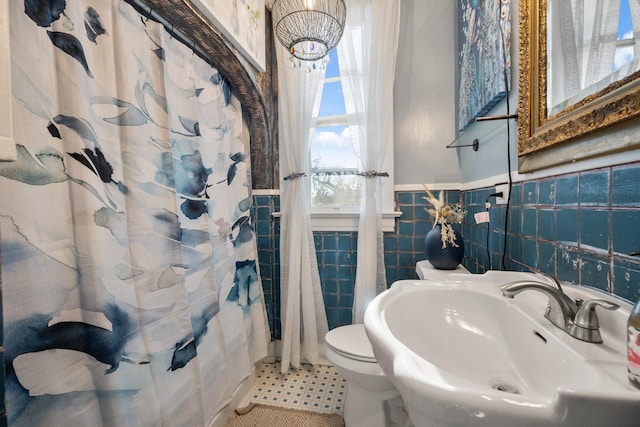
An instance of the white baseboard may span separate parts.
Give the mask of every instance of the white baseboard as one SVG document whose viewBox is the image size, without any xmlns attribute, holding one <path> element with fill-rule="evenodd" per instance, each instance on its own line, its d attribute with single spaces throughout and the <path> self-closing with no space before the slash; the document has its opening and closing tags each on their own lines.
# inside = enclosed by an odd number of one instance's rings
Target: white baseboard
<svg viewBox="0 0 640 427">
<path fill-rule="evenodd" d="M 442 191 L 440 190 L 448 191 L 446 190 L 452 191 L 461 190 L 461 183 L 426 183 L 424 184 L 399 184 L 394 186 L 394 191 L 399 192 L 420 191 L 424 191 L 424 185 L 431 191 Z"/>
</svg>

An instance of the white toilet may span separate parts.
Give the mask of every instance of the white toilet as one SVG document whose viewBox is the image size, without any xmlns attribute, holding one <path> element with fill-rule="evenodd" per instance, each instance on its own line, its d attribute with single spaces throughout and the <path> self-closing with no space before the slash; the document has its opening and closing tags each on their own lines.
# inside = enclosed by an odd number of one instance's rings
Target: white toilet
<svg viewBox="0 0 640 427">
<path fill-rule="evenodd" d="M 344 418 L 346 427 L 383 427 L 391 425 L 385 406 L 386 401 L 400 398 L 399 393 L 377 363 L 363 324 L 357 324 L 338 327 L 328 332 L 325 337 L 327 348 L 326 356 L 340 374 L 349 380 L 344 410 Z"/>
<path fill-rule="evenodd" d="M 398 391 L 381 369 L 376 360 L 363 324 L 342 326 L 334 329 L 326 334 L 325 339 L 327 346 L 327 358 L 344 377 L 349 380 L 344 412 L 345 427 L 377 427 L 400 426 L 407 427 L 412 425 L 407 415 Z M 460 265 L 456 270 L 435 270 L 428 261 L 419 261 L 416 267 L 417 276 L 423 280 L 445 280 L 450 273 L 465 274 L 470 272 Z"/>
</svg>

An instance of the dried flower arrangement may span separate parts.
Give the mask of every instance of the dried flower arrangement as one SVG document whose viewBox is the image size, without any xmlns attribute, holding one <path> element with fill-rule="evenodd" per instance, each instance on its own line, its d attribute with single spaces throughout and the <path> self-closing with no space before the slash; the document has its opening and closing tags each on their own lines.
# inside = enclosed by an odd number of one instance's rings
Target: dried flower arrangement
<svg viewBox="0 0 640 427">
<path fill-rule="evenodd" d="M 445 204 L 444 199 L 444 192 L 440 191 L 439 197 L 437 199 L 430 190 L 423 183 L 423 186 L 428 196 L 429 197 L 422 197 L 429 202 L 434 207 L 431 209 L 425 209 L 434 219 L 434 228 L 437 224 L 441 224 L 441 232 L 442 248 L 445 249 L 448 243 L 457 248 L 456 238 L 452 224 L 458 224 L 462 223 L 466 212 L 460 204 L 450 205 Z"/>
</svg>

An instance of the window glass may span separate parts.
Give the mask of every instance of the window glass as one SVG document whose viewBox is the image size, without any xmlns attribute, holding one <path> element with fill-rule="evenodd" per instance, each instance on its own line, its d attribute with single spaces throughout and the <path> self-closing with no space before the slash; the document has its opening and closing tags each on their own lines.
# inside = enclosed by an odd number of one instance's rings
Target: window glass
<svg viewBox="0 0 640 427">
<path fill-rule="evenodd" d="M 337 207 L 354 206 L 360 203 L 360 190 L 362 182 L 362 178 L 355 174 L 359 171 L 359 160 L 353 148 L 347 122 L 344 97 L 340 80 L 337 54 L 334 48 L 330 53 L 330 61 L 327 67 L 318 117 L 318 125 L 314 130 L 310 150 L 311 172 L 311 194 L 313 207 Z"/>
<path fill-rule="evenodd" d="M 335 116 L 340 115 L 344 116 L 346 113 L 342 87 L 340 81 L 328 82 L 324 83 L 320 108 L 319 113 L 319 117 Z"/>
<path fill-rule="evenodd" d="M 356 205 L 360 203 L 360 188 L 362 178 L 356 175 L 358 171 L 359 162 L 352 146 L 348 126 L 328 126 L 326 127 L 317 127 L 314 131 L 311 144 L 311 164 L 312 206 L 343 206 Z"/>
<path fill-rule="evenodd" d="M 611 71 L 616 71 L 623 65 L 628 63 L 634 59 L 634 43 L 633 30 L 629 5 L 627 0 L 621 0 L 619 22 L 617 39 L 618 41 L 618 45 L 615 50 L 614 63 Z"/>
<path fill-rule="evenodd" d="M 618 33 L 617 40 L 632 39 L 633 37 L 633 31 L 632 26 L 631 15 L 628 0 L 621 0 L 620 13 Z"/>
<path fill-rule="evenodd" d="M 336 50 L 335 48 L 330 51 L 329 55 L 330 61 L 327 65 L 326 73 L 325 78 L 330 78 L 339 77 L 338 61 L 337 56 L 337 48 Z"/>
</svg>

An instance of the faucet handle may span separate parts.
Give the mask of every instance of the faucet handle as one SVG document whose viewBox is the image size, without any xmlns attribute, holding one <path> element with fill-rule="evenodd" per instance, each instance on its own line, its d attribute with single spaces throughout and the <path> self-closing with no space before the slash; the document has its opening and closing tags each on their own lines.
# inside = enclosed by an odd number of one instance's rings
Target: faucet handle
<svg viewBox="0 0 640 427">
<path fill-rule="evenodd" d="M 591 329 L 599 329 L 599 321 L 595 309 L 599 306 L 611 311 L 619 308 L 619 305 L 605 300 L 597 299 L 592 299 L 582 303 L 575 316 L 574 323 L 579 327 Z"/>
<path fill-rule="evenodd" d="M 608 310 L 614 310 L 619 308 L 619 305 L 605 300 L 597 299 L 593 299 L 582 303 L 575 316 L 573 324 L 570 327 L 568 332 L 573 336 L 581 340 L 593 343 L 602 343 L 601 333 L 600 335 L 598 317 L 596 311 L 596 307 L 602 307 Z"/>
</svg>

